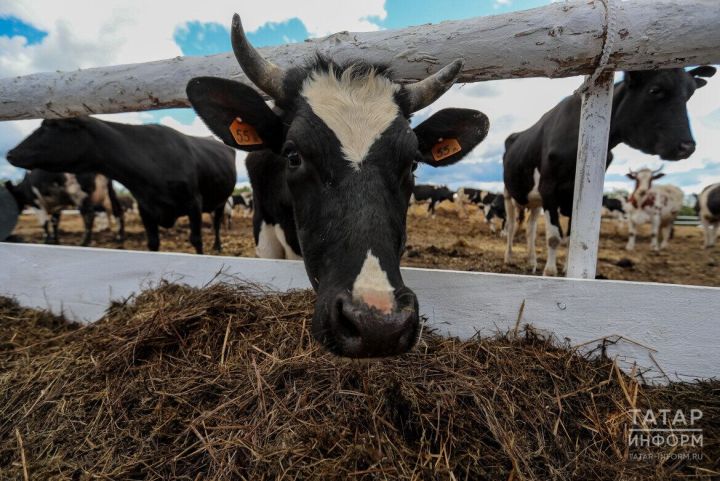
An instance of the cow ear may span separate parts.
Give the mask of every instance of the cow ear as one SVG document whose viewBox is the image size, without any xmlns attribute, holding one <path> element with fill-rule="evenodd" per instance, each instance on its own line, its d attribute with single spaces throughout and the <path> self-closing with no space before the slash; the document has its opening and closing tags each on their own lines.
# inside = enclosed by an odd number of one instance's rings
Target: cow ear
<svg viewBox="0 0 720 481">
<path fill-rule="evenodd" d="M 654 180 L 664 177 L 667 174 L 663 173 L 657 173 L 652 176 L 653 181 Z"/>
<path fill-rule="evenodd" d="M 688 73 L 695 79 L 696 88 L 700 88 L 706 85 L 707 81 L 699 77 L 712 77 L 716 72 L 715 67 L 709 66 L 700 66 L 695 68 L 688 71 Z"/>
<path fill-rule="evenodd" d="M 246 151 L 254 151 L 268 148 L 276 152 L 280 150 L 283 140 L 283 125 L 281 120 L 267 105 L 261 96 L 252 88 L 239 82 L 213 77 L 198 77 L 190 80 L 186 89 L 188 99 L 197 113 L 213 133 L 229 146 Z"/>
<path fill-rule="evenodd" d="M 434 167 L 446 166 L 458 162 L 486 137 L 489 127 L 489 119 L 481 112 L 469 109 L 450 108 L 439 111 L 423 122 L 414 129 L 419 145 L 419 150 L 422 155 L 421 161 Z"/>
<path fill-rule="evenodd" d="M 636 180 L 637 178 L 635 174 L 631 172 L 624 175 L 627 175 L 625 176 L 633 180 Z"/>
</svg>

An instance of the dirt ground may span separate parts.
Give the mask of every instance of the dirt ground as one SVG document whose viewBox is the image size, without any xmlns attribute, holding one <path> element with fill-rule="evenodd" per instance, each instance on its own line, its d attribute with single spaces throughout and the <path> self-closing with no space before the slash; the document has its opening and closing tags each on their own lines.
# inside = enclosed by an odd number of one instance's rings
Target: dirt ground
<svg viewBox="0 0 720 481">
<path fill-rule="evenodd" d="M 453 204 L 447 202 L 438 206 L 436 218 L 426 217 L 424 205 L 411 207 L 408 219 L 408 233 L 407 250 L 402 262 L 406 266 L 459 270 L 522 274 L 531 274 L 525 264 L 526 252 L 524 231 L 517 234 L 514 251 L 515 266 L 503 266 L 505 239 L 491 232 L 473 205 L 468 208 L 468 218 L 461 218 Z M 598 277 L 607 279 L 657 282 L 694 285 L 720 286 L 720 245 L 710 250 L 702 249 L 702 232 L 699 227 L 677 226 L 668 249 L 659 253 L 651 252 L 649 244 L 649 224 L 640 229 L 635 251 L 631 253 L 624 250 L 628 230 L 623 226 L 618 228 L 613 221 L 603 220 L 598 269 Z M 254 256 L 251 219 L 236 213 L 231 230 L 222 229 L 223 256 Z M 194 252 L 188 241 L 189 231 L 186 218 L 181 218 L 173 229 L 160 229 L 161 251 L 172 252 Z M 65 245 L 79 245 L 82 237 L 82 220 L 78 214 L 65 214 L 61 222 L 60 242 Z M 145 234 L 137 214 L 127 213 L 125 249 L 146 250 Z M 26 242 L 43 243 L 44 236 L 34 216 L 23 214 L 14 232 Z M 104 230 L 94 233 L 92 246 L 118 249 L 111 232 Z M 537 242 L 538 270 L 541 274 L 545 259 L 544 227 L 541 215 Z M 213 254 L 210 218 L 206 216 L 203 236 L 206 253 Z M 559 269 L 565 264 L 567 247 L 561 247 L 559 253 Z M 104 219 L 100 218 L 95 226 L 100 227 Z"/>
</svg>

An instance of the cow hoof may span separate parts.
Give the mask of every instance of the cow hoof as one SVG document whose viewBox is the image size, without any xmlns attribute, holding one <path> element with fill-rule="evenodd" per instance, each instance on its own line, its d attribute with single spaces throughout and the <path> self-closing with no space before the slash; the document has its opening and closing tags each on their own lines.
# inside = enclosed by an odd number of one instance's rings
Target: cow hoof
<svg viewBox="0 0 720 481">
<path fill-rule="evenodd" d="M 555 267 L 552 268 L 546 267 L 543 272 L 543 276 L 551 277 L 555 277 L 557 274 L 557 268 Z"/>
</svg>

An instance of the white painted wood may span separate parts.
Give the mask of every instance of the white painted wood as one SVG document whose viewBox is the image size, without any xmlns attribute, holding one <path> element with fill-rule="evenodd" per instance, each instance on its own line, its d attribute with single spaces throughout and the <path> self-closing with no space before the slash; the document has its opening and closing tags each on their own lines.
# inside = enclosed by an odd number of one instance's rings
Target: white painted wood
<svg viewBox="0 0 720 481">
<path fill-rule="evenodd" d="M 598 252 L 604 180 L 607 160 L 608 141 L 612 108 L 613 88 L 613 72 L 609 71 L 602 74 L 582 97 L 582 103 L 578 143 L 572 216 L 572 226 L 568 254 L 567 277 L 587 279 L 595 279 Z"/>
<path fill-rule="evenodd" d="M 660 372 L 653 360 L 672 378 L 720 376 L 720 324 L 716 321 L 720 307 L 720 289 L 714 288 L 613 281 L 578 280 L 529 276 L 402 268 L 404 282 L 418 294 L 422 315 L 427 317 L 429 326 L 445 334 L 467 339 L 475 334 L 489 335 L 514 329 L 521 304 L 525 302 L 522 320 L 573 345 L 588 343 L 593 348 L 601 343 L 602 337 L 619 342 L 608 347 L 609 355 L 618 356 L 627 368 L 632 361 L 653 370 L 648 374 L 655 377 Z M 0 243 L 0 295 L 15 297 L 22 305 L 62 311 L 72 319 L 91 321 L 99 317 L 112 300 L 122 299 L 164 279 L 201 287 L 215 279 L 233 282 L 237 279 L 246 279 L 279 290 L 310 287 L 302 262 L 67 247 Z"/>
<path fill-rule="evenodd" d="M 602 47 L 605 11 L 600 0 L 559 2 L 535 9 L 493 16 L 392 30 L 362 33 L 343 32 L 306 42 L 259 49 L 264 56 L 283 68 L 301 64 L 317 50 L 340 61 L 359 58 L 389 64 L 400 81 L 417 81 L 459 57 L 466 59 L 459 82 L 526 77 L 562 77 L 591 73 Z M 42 73 L 0 80 L 0 120 L 61 117 L 85 114 L 136 111 L 188 106 L 184 88 L 190 78 L 203 75 L 231 78 L 247 82 L 231 53 L 206 57 L 181 57 L 153 62 L 65 72 Z M 634 0 L 617 6 L 616 39 L 608 67 L 616 70 L 672 67 L 720 62 L 720 9 L 716 0 Z"/>
</svg>

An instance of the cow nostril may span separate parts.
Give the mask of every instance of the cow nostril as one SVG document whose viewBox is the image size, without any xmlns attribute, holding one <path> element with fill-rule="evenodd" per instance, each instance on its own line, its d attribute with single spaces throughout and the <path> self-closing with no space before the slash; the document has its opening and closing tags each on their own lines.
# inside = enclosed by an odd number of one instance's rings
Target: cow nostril
<svg viewBox="0 0 720 481">
<path fill-rule="evenodd" d="M 348 300 L 345 296 L 340 296 L 336 299 L 333 314 L 333 323 L 335 324 L 336 334 L 346 339 L 353 338 L 362 338 L 362 333 L 357 323 L 357 319 L 352 310 Z"/>
<path fill-rule="evenodd" d="M 690 154 L 694 152 L 696 145 L 694 141 L 684 141 L 679 144 L 678 149 L 680 152 Z"/>
</svg>

